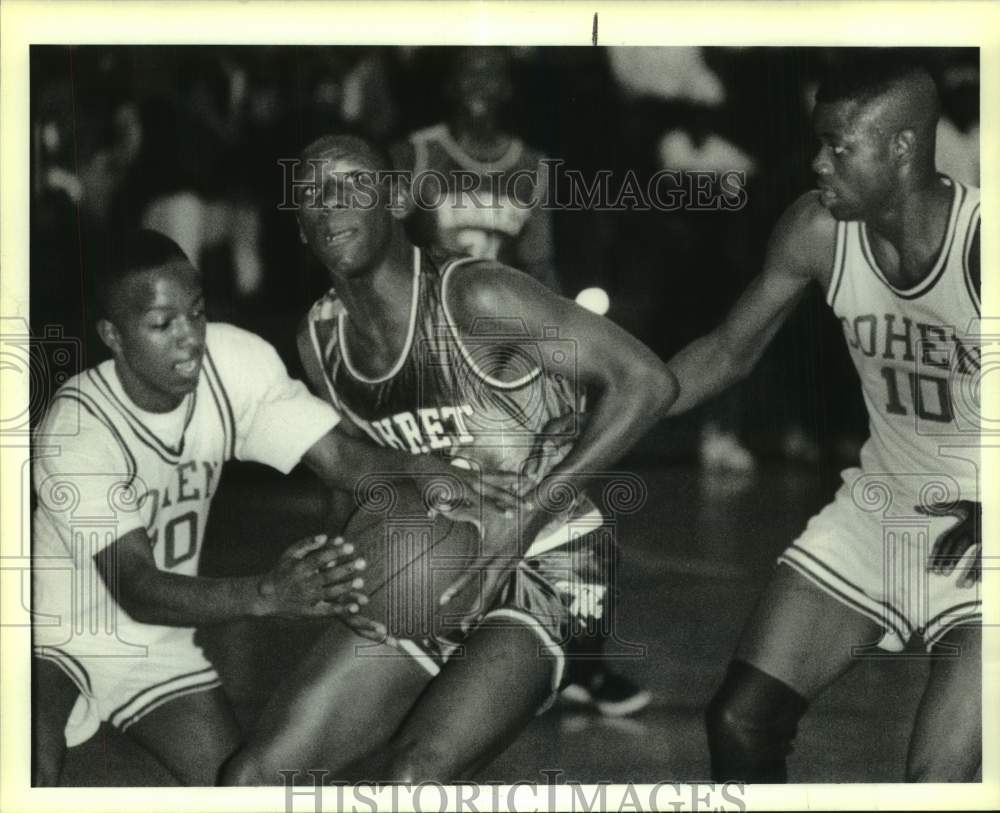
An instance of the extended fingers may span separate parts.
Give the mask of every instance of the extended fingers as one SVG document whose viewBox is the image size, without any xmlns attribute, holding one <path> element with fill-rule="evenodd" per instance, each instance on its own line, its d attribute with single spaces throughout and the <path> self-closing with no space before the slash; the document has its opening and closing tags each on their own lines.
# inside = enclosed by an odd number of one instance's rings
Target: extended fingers
<svg viewBox="0 0 1000 813">
<path fill-rule="evenodd" d="M 358 558 L 355 554 L 355 548 L 352 543 L 343 541 L 342 537 L 337 537 L 333 542 L 311 551 L 304 557 L 303 561 L 307 566 L 317 570 L 321 570 L 350 562 Z"/>
<path fill-rule="evenodd" d="M 930 568 L 932 572 L 946 575 L 952 572 L 960 559 L 974 542 L 969 524 L 962 522 L 942 533 L 935 542 L 930 557 Z"/>
<path fill-rule="evenodd" d="M 302 539 L 292 544 L 284 551 L 283 556 L 298 560 L 302 559 L 312 552 L 322 548 L 328 544 L 330 538 L 325 534 L 317 534 Z"/>
<path fill-rule="evenodd" d="M 318 599 L 312 606 L 311 614 L 317 616 L 325 616 L 340 617 L 345 619 L 357 617 L 363 607 L 368 604 L 368 597 L 362 594 L 349 592 L 341 595 Z"/>
</svg>

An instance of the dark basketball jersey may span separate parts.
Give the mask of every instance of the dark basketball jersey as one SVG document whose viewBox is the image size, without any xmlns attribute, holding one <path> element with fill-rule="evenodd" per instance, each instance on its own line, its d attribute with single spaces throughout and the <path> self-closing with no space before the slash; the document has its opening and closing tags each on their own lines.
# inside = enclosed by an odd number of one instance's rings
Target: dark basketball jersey
<svg viewBox="0 0 1000 813">
<path fill-rule="evenodd" d="M 446 125 L 441 124 L 414 133 L 409 139 L 414 151 L 414 176 L 419 179 L 431 170 L 444 185 L 438 192 L 446 198 L 434 209 L 437 232 L 435 244 L 448 252 L 518 264 L 525 258 L 514 253 L 514 248 L 544 191 L 545 174 L 539 164 L 542 156 L 515 137 L 505 154 L 492 163 L 483 163 L 468 155 L 452 137 Z M 476 180 L 472 189 L 462 184 L 462 192 L 457 189 L 456 173 L 465 173 Z"/>
<path fill-rule="evenodd" d="M 377 444 L 416 454 L 439 454 L 456 461 L 475 463 L 485 471 L 517 472 L 537 483 L 567 454 L 580 430 L 586 398 L 572 386 L 573 345 L 553 332 L 543 340 L 533 339 L 516 318 L 479 320 L 467 337 L 461 339 L 446 302 L 449 280 L 476 260 L 469 258 L 444 258 L 414 248 L 412 303 L 406 341 L 399 359 L 386 376 L 367 378 L 352 363 L 353 354 L 359 351 L 345 345 L 347 311 L 333 289 L 313 305 L 308 320 L 313 346 L 320 361 L 332 402 Z M 593 504 L 582 495 L 561 505 L 560 522 L 595 511 Z M 543 354 L 555 372 L 546 372 L 542 365 Z M 559 502 L 563 495 L 552 495 L 551 502 Z M 502 381 L 496 374 L 504 370 Z"/>
</svg>

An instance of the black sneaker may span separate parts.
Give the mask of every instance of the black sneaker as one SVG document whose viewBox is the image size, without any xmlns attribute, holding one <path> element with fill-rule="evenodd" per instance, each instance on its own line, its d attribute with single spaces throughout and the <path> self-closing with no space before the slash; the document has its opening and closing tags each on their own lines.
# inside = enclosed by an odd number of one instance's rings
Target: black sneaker
<svg viewBox="0 0 1000 813">
<path fill-rule="evenodd" d="M 652 701 L 652 694 L 624 677 L 611 671 L 601 671 L 596 674 L 586 683 L 568 683 L 561 693 L 563 699 L 572 703 L 591 706 L 604 716 L 613 717 L 625 717 L 636 713 L 647 706 Z"/>
</svg>

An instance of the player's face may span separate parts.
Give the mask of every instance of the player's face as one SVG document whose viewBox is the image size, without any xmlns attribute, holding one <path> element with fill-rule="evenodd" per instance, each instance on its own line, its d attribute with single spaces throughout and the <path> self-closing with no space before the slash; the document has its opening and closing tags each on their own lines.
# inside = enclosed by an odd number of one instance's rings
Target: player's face
<svg viewBox="0 0 1000 813">
<path fill-rule="evenodd" d="M 375 267 L 387 253 L 391 237 L 393 216 L 389 210 L 389 192 L 387 183 L 377 184 L 375 170 L 359 158 L 340 155 L 312 159 L 302 173 L 314 179 L 297 190 L 298 216 L 302 238 L 325 267 L 335 275 L 348 278 L 362 274 Z"/>
<path fill-rule="evenodd" d="M 148 411 L 165 412 L 176 408 L 187 394 L 197 387 L 205 349 L 206 321 L 200 276 L 187 261 L 176 261 L 162 267 L 129 275 L 121 284 L 116 297 L 113 323 L 105 321 L 101 326 L 101 334 L 114 355 L 117 373 L 125 391 L 137 406 Z"/>
<path fill-rule="evenodd" d="M 815 131 L 822 144 L 812 164 L 821 194 L 820 200 L 838 220 L 863 220 L 878 211 L 893 194 L 894 178 L 889 157 L 888 139 L 866 119 L 858 105 L 849 101 L 817 104 L 814 116 Z"/>
<path fill-rule="evenodd" d="M 507 72 L 507 66 L 503 58 L 488 51 L 471 53 L 463 59 L 456 76 L 456 100 L 461 110 L 472 119 L 477 119 L 495 115 L 510 94 L 510 84 Z"/>
</svg>

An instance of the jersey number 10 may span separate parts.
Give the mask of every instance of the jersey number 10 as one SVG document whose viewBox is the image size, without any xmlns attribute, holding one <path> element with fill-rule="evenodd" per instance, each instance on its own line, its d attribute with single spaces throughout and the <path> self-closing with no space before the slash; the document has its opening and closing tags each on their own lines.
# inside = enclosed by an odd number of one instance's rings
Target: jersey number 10
<svg viewBox="0 0 1000 813">
<path fill-rule="evenodd" d="M 906 376 L 909 383 L 910 398 L 916 413 L 920 419 L 944 423 L 951 423 L 953 419 L 953 411 L 948 378 L 908 372 Z M 886 409 L 889 414 L 904 415 L 910 414 L 901 400 L 897 369 L 890 367 L 882 367 L 881 373 L 887 387 L 887 400 Z M 936 401 L 938 411 L 928 408 L 928 403 L 934 405 Z"/>
</svg>

